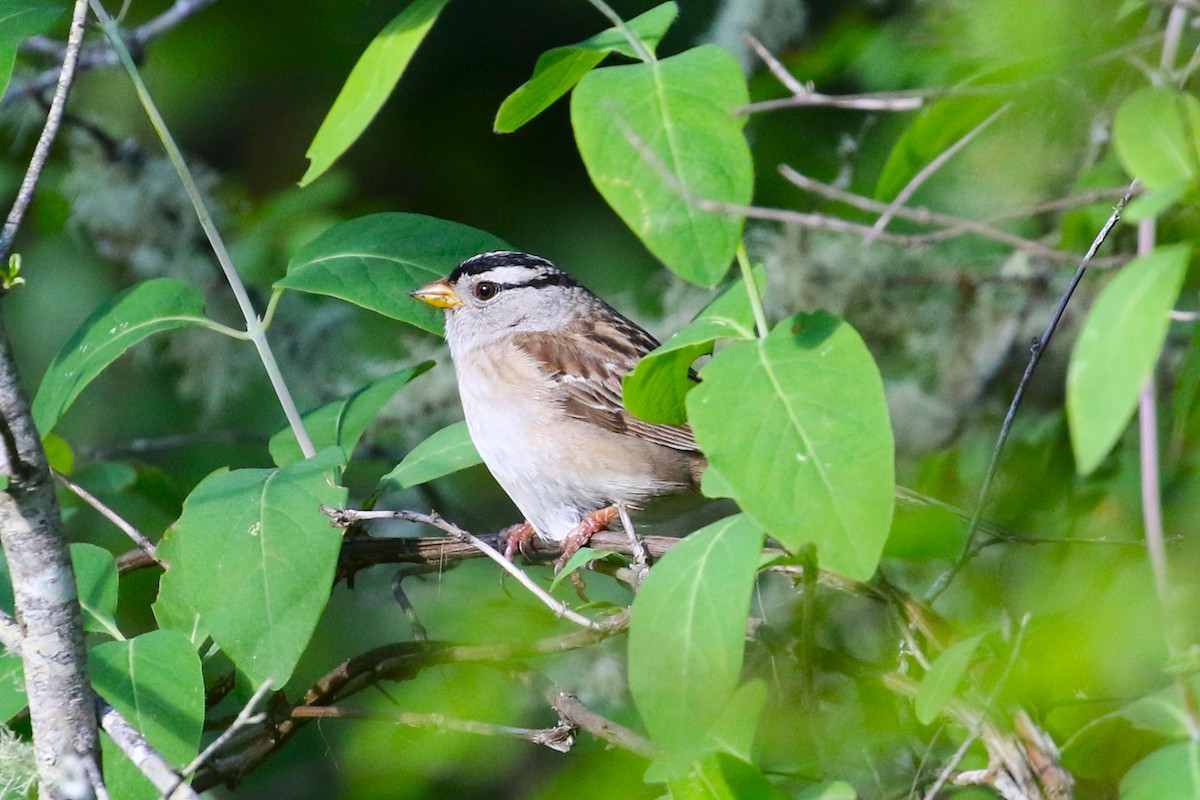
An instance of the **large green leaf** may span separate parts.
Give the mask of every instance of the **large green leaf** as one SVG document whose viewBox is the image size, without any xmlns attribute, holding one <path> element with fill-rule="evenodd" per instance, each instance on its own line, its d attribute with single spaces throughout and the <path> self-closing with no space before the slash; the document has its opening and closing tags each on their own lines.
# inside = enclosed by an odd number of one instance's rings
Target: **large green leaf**
<svg viewBox="0 0 1200 800">
<path fill-rule="evenodd" d="M 318 507 L 323 504 L 336 507 L 344 504 L 347 490 L 332 483 L 331 472 L 345 464 L 344 451 L 333 446 L 304 461 L 276 469 L 219 470 L 203 480 L 186 500 L 181 517 L 162 540 L 158 553 L 171 565 L 162 578 L 155 611 L 160 623 L 192 636 L 195 630 L 204 630 L 257 685 L 269 680 L 278 688 L 288 680 L 326 605 L 342 537 Z"/>
<path fill-rule="evenodd" d="M 923 169 L 933 160 L 981 124 L 1001 107 L 1002 99 L 988 96 L 969 95 L 938 100 L 918 116 L 899 138 L 893 147 L 876 186 L 875 198 L 890 202 Z"/>
<path fill-rule="evenodd" d="M 610 53 L 618 52 L 631 58 L 638 58 L 637 53 L 623 33 L 613 27 L 577 44 L 553 49 L 546 52 L 537 60 L 532 77 L 506 98 L 499 109 L 494 125 L 495 131 L 499 133 L 513 132 L 538 115 L 571 89 Z M 668 1 L 628 21 L 627 26 L 651 53 L 655 51 L 661 39 L 678 14 L 678 5 Z"/>
<path fill-rule="evenodd" d="M 1200 800 L 1200 743 L 1193 738 L 1166 746 L 1150 754 L 1133 766 L 1121 781 L 1119 800 Z"/>
<path fill-rule="evenodd" d="M 381 479 L 381 484 L 395 484 L 402 488 L 409 488 L 482 463 L 481 459 L 464 422 L 456 422 L 432 434 L 410 451 L 396 467 Z"/>
<path fill-rule="evenodd" d="M 915 700 L 915 713 L 918 721 L 925 725 L 930 724 L 942 711 L 953 696 L 965 673 L 983 636 L 978 635 L 959 642 L 946 649 L 931 665 L 918 690 Z"/>
<path fill-rule="evenodd" d="M 1113 135 L 1116 152 L 1126 170 L 1151 190 L 1167 189 L 1183 182 L 1194 182 L 1200 174 L 1200 101 L 1190 94 L 1169 87 L 1146 87 L 1133 93 L 1123 101 L 1114 119 Z"/>
<path fill-rule="evenodd" d="M 721 478 L 722 490 L 735 498 L 742 509 L 791 550 L 810 542 L 816 544 L 822 567 L 862 580 L 872 576 L 888 534 L 894 506 L 894 445 L 881 377 L 861 338 L 848 324 L 824 312 L 798 315 L 779 323 L 766 339 L 735 342 L 717 354 L 701 371 L 702 383 L 687 396 L 688 415 L 699 444 Z M 705 491 L 715 487 L 706 480 Z"/>
<path fill-rule="evenodd" d="M 659 347 L 642 358 L 637 365 L 623 380 L 623 399 L 627 409 L 636 416 L 650 422 L 680 425 L 686 422 L 685 396 L 697 384 L 688 373 L 696 359 L 711 352 L 716 341 L 723 338 L 751 338 L 755 336 L 753 313 L 745 284 L 740 279 L 701 311 L 692 321 Z M 758 268 L 754 273 L 760 289 L 765 282 L 765 272 Z"/>
<path fill-rule="evenodd" d="M 386 25 L 368 46 L 351 71 L 342 89 L 306 152 L 310 164 L 299 184 L 305 186 L 323 174 L 358 138 L 382 106 L 398 82 L 414 54 L 439 15 L 448 0 L 415 0 Z"/>
<path fill-rule="evenodd" d="M 571 115 L 578 148 L 591 179 L 601 194 L 652 253 L 683 278 L 705 286 L 714 286 L 726 274 L 742 232 L 743 217 L 701 210 L 696 202 L 704 200 L 743 205 L 750 202 L 753 189 L 753 168 L 749 148 L 742 132 L 743 122 L 733 111 L 749 102 L 746 83 L 738 63 L 726 50 L 707 44 L 663 60 L 594 70 L 581 80 L 572 96 Z"/>
<path fill-rule="evenodd" d="M 762 542 L 762 530 L 745 515 L 720 520 L 685 538 L 654 565 L 632 605 L 628 647 L 629 683 L 632 696 L 651 736 L 660 747 L 661 771 L 667 775 L 677 774 L 713 743 L 703 734 L 714 724 L 734 695 L 742 665 L 747 616 Z"/>
<path fill-rule="evenodd" d="M 305 426 L 317 450 L 334 445 L 341 447 L 348 454 L 353 452 L 360 438 L 383 407 L 403 386 L 432 367 L 434 361 L 425 361 L 415 366 L 392 373 L 346 396 L 303 415 Z M 288 427 L 276 433 L 269 441 L 269 452 L 277 465 L 284 466 L 303 459 L 303 454 L 292 430 Z"/>
<path fill-rule="evenodd" d="M 115 638 L 121 638 L 115 619 L 118 600 L 118 572 L 116 562 L 111 553 L 100 547 L 85 543 L 70 544 L 70 554 L 77 584 L 79 601 L 84 614 L 85 630 L 107 633 Z"/>
<path fill-rule="evenodd" d="M 188 639 L 177 632 L 158 630 L 127 640 L 102 643 L 89 651 L 89 670 L 95 690 L 147 739 L 148 743 L 170 763 L 181 768 L 197 755 L 203 724 L 205 695 L 200 660 Z M 158 799 L 161 795 L 115 745 L 103 749 L 105 777 L 114 797 Z"/>
<path fill-rule="evenodd" d="M 363 217 L 336 225 L 297 252 L 289 264 L 287 275 L 275 284 L 279 287 L 336 297 L 434 333 L 442 333 L 443 313 L 408 296 L 408 292 L 436 279 L 445 277 L 462 261 L 481 252 L 510 249 L 503 241 L 485 232 L 460 224 L 417 214 L 387 212 Z"/>
<path fill-rule="evenodd" d="M 1178 244 L 1159 247 L 1126 265 L 1104 288 L 1087 315 L 1072 352 L 1067 374 L 1066 403 L 1071 438 L 1079 474 L 1088 474 L 1100 464 L 1124 431 L 1161 351 L 1169 324 L 1168 314 L 1179 295 L 1191 256 L 1191 245 Z"/>
<path fill-rule="evenodd" d="M 21 41 L 31 36 L 44 32 L 63 12 L 66 7 L 64 3 L 45 0 L 0 0 L 0 95 L 6 89 L 10 81 L 18 47 Z"/>
<path fill-rule="evenodd" d="M 89 316 L 56 356 L 48 368 L 32 405 L 32 413 L 39 432 L 49 433 L 80 392 L 109 364 L 131 347 L 154 333 L 175 328 L 207 324 L 203 316 L 204 300 L 200 292 L 188 285 L 170 278 L 158 278 L 141 283 L 115 296 Z"/>
</svg>

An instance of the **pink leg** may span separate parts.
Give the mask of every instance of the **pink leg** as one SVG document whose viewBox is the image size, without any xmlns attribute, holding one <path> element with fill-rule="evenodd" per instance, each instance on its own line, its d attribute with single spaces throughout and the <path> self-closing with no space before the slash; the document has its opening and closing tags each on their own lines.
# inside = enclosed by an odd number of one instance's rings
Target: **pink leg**
<svg viewBox="0 0 1200 800">
<path fill-rule="evenodd" d="M 535 534 L 531 525 L 527 521 L 505 529 L 500 535 L 500 539 L 505 557 L 512 561 L 518 551 L 528 559 L 530 558 L 529 546 Z"/>
<path fill-rule="evenodd" d="M 563 551 L 560 557 L 555 560 L 555 573 L 561 571 L 569 559 L 597 533 L 605 529 L 620 516 L 616 506 L 610 506 L 592 513 L 583 518 L 572 530 L 563 542 Z"/>
</svg>

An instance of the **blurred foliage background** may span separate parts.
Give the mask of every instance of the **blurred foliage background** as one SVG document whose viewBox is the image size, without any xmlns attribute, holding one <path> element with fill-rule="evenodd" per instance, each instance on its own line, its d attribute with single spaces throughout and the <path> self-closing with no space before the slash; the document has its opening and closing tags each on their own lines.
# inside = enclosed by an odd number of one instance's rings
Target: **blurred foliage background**
<svg viewBox="0 0 1200 800">
<path fill-rule="evenodd" d="M 304 4 L 223 0 L 151 43 L 143 61 L 145 80 L 216 207 L 235 260 L 261 308 L 292 252 L 336 221 L 379 210 L 412 211 L 470 224 L 555 261 L 661 337 L 683 325 L 710 297 L 664 272 L 597 195 L 578 159 L 564 101 L 514 135 L 492 134 L 494 112 L 546 49 L 584 39 L 607 25 L 586 2 L 459 0 L 450 3 L 382 113 L 333 172 L 300 191 L 305 149 L 360 51 L 400 6 L 379 0 Z M 801 79 L 830 94 L 1024 81 L 1021 101 L 927 183 L 911 202 L 966 217 L 993 217 L 1087 189 L 1121 187 L 1127 181 L 1107 144 L 1114 100 L 1127 93 L 1161 41 L 1161 9 L 1111 0 L 724 0 L 680 0 L 681 16 L 659 52 L 666 55 L 707 39 L 733 48 L 748 71 L 755 101 L 788 93 L 738 37 L 749 29 Z M 1000 472 L 988 519 L 1030 540 L 987 547 L 937 602 L 965 634 L 1000 632 L 986 687 L 1004 673 L 1001 702 L 1024 706 L 1063 744 L 1088 721 L 1168 683 L 1165 639 L 1141 540 L 1136 447 L 1123 446 L 1089 479 L 1075 478 L 1062 408 L 1063 371 L 1073 325 L 1104 278 L 1089 276 L 1034 383 Z M 971 508 L 1016 378 L 1071 269 L 971 237 L 928 246 L 866 245 L 856 237 L 755 222 L 748 241 L 771 277 L 768 311 L 775 317 L 820 306 L 842 315 L 864 335 L 888 383 L 902 483 L 961 508 Z M 122 71 L 91 70 L 77 81 L 68 121 L 19 243 L 28 281 L 5 302 L 5 318 L 30 394 L 56 351 L 97 304 L 138 279 L 171 274 L 208 290 L 212 315 L 233 325 L 236 316 L 188 204 Z M 172 523 L 190 487 L 217 466 L 267 466 L 265 441 L 284 421 L 250 348 L 200 331 L 184 331 L 140 346 L 90 387 L 59 430 L 77 452 L 74 478 L 151 534 Z M 643 763 L 586 737 L 566 756 L 518 742 L 369 722 L 316 722 L 230 796 L 282 798 L 655 797 L 642 782 Z M 895 633 L 865 599 L 822 593 L 817 602 L 812 672 L 781 670 L 769 636 L 751 644 L 748 668 L 793 702 L 770 706 L 760 738 L 767 768 L 800 781 L 840 776 L 866 797 L 903 797 L 955 750 L 962 734 L 920 727 L 886 689 L 823 662 L 843 659 L 897 665 Z M 360 501 L 409 448 L 459 414 L 448 359 L 441 342 L 337 301 L 289 293 L 269 334 L 302 408 L 316 406 L 402 365 L 433 356 L 439 365 L 399 395 L 358 453 L 347 478 Z M 757 204 L 872 218 L 797 190 L 777 174 L 777 164 L 870 196 L 910 115 L 800 107 L 753 115 L 748 130 L 757 165 Z M 467 642 L 528 640 L 560 629 L 543 609 L 501 582 L 490 564 L 469 564 L 411 583 L 410 595 L 432 638 Z M 470 664 L 432 668 L 387 692 L 400 707 L 507 724 L 552 725 L 542 701 L 504 670 Z M 390 592 L 391 569 L 380 567 L 337 589 L 310 651 L 289 688 L 294 693 L 352 654 L 412 635 Z M 962 526 L 952 519 L 908 512 L 897 520 L 882 574 L 919 596 L 961 548 Z M 1184 536 L 1199 507 L 1191 377 L 1164 397 L 1164 481 L 1168 532 Z M 485 532 L 516 521 L 516 514 L 481 467 L 385 501 L 395 507 L 436 508 L 466 527 Z M 1067 744 L 1064 755 L 1085 797 L 1113 796 L 1116 779 L 1162 739 L 1115 722 Z M 630 725 L 619 640 L 538 665 L 602 712 Z M 44 111 L 21 98 L 4 103 L 0 190 L 13 194 Z M 1062 230 L 1061 246 L 1082 251 L 1112 209 L 1110 200 L 1067 212 L 1026 214 L 1011 229 L 1033 239 Z M 793 595 L 767 580 L 755 604 L 768 629 L 795 631 L 802 616 Z M 122 552 L 127 543 L 94 513 L 67 499 L 71 535 Z M 130 634 L 147 628 L 150 575 L 122 580 L 122 624 Z M 1182 537 L 1170 548 L 1174 575 L 1196 575 L 1197 547 Z M 1170 361 L 1194 370 L 1186 326 L 1178 326 L 1168 346 Z M 150 19 L 169 3 L 132 2 L 126 22 Z M 1197 220 L 1186 207 L 1165 223 L 1188 236 Z M 1132 229 L 1122 227 L 1103 252 L 1131 251 Z M 17 84 L 39 71 L 33 56 L 18 61 Z M 1195 602 L 1195 581 L 1180 581 L 1180 608 Z M 627 19 L 650 4 L 612 2 Z M 596 576 L 592 599 L 615 590 Z M 380 694 L 369 701 L 385 713 L 392 703 Z"/>
</svg>

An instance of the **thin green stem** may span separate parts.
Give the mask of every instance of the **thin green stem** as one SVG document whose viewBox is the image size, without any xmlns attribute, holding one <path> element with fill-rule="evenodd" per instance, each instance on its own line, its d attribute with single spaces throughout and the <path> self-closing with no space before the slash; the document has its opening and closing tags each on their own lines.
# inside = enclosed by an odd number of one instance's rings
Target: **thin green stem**
<svg viewBox="0 0 1200 800">
<path fill-rule="evenodd" d="M 743 241 L 739 242 L 736 255 L 743 280 L 746 286 L 759 337 L 766 338 L 769 332 L 769 327 L 762 301 L 762 297 L 754 277 L 747 250 Z"/>
<path fill-rule="evenodd" d="M 290 426 L 305 457 L 315 454 L 315 448 L 304 426 L 299 412 L 266 339 L 263 324 L 254 309 L 249 297 L 183 157 L 145 85 L 120 33 L 119 27 L 98 0 L 90 0 L 91 8 L 101 22 L 102 28 L 130 77 L 139 98 L 172 163 L 177 171 L 215 255 L 235 297 L 247 325 L 246 336 L 254 344 Z"/>
<path fill-rule="evenodd" d="M 622 18 L 603 0 L 588 0 L 591 4 L 607 18 L 619 32 L 623 34 L 634 50 L 643 61 L 648 63 L 656 61 L 654 54 L 647 49 L 645 45 L 633 32 Z"/>
<path fill-rule="evenodd" d="M 284 290 L 280 288 L 274 288 L 270 297 L 266 310 L 262 318 L 262 327 L 264 331 L 270 327 L 277 309 L 279 301 L 284 294 Z"/>
</svg>

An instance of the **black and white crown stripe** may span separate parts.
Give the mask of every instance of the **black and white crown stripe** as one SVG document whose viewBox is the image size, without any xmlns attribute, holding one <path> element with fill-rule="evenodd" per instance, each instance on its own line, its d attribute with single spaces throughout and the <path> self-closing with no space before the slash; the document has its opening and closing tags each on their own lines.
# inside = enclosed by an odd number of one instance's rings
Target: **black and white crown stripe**
<svg viewBox="0 0 1200 800">
<path fill-rule="evenodd" d="M 534 255 L 513 251 L 491 251 L 470 258 L 463 262 L 449 275 L 448 280 L 452 285 L 457 285 L 462 278 L 483 276 L 496 283 L 500 289 L 535 288 L 550 286 L 579 287 L 579 283 L 548 260 Z"/>
</svg>

